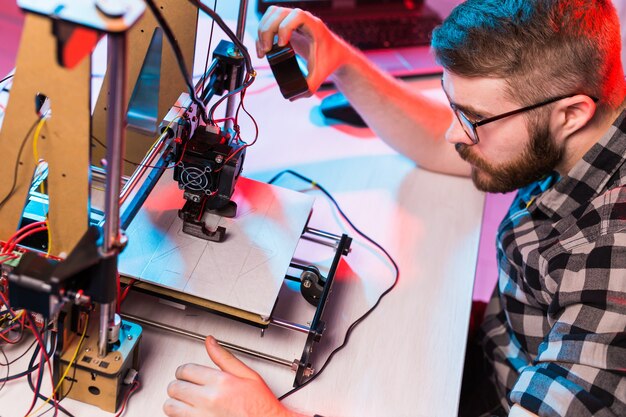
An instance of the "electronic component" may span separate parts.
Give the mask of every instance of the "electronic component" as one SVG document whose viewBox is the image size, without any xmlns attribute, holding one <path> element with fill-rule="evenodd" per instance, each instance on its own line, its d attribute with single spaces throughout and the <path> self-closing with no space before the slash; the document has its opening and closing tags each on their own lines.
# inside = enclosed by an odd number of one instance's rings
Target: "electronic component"
<svg viewBox="0 0 626 417">
<path fill-rule="evenodd" d="M 289 43 L 281 48 L 276 43 L 273 47 L 266 55 L 268 61 L 275 78 L 278 84 L 283 97 L 292 101 L 308 94 L 309 90 L 308 84 L 305 77 L 299 67 L 294 50 Z"/>
<path fill-rule="evenodd" d="M 325 118 L 341 122 L 358 127 L 368 127 L 365 122 L 352 106 L 345 96 L 339 92 L 325 97 L 320 104 L 320 110 Z"/>
<path fill-rule="evenodd" d="M 176 160 L 178 161 L 174 170 L 174 178 L 178 183 L 180 189 L 184 190 L 185 205 L 179 211 L 179 216 L 184 222 L 183 231 L 194 236 L 213 241 L 222 241 L 225 237 L 225 229 L 221 226 L 214 230 L 209 230 L 202 220 L 205 212 L 210 212 L 225 217 L 235 217 L 237 205 L 230 199 L 234 191 L 236 182 L 242 170 L 245 154 L 245 144 L 231 137 L 230 133 L 224 132 L 216 126 L 207 126 L 206 129 L 198 128 L 191 138 L 177 146 Z"/>
</svg>

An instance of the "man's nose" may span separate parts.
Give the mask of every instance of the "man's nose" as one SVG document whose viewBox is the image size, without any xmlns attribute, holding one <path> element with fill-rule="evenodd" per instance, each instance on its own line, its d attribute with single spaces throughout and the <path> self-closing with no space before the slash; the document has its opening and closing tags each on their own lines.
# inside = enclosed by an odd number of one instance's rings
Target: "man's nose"
<svg viewBox="0 0 626 417">
<path fill-rule="evenodd" d="M 469 145 L 474 145 L 473 141 L 469 137 L 461 125 L 460 121 L 456 117 L 452 117 L 452 121 L 445 134 L 446 141 L 452 144 L 463 143 Z"/>
</svg>

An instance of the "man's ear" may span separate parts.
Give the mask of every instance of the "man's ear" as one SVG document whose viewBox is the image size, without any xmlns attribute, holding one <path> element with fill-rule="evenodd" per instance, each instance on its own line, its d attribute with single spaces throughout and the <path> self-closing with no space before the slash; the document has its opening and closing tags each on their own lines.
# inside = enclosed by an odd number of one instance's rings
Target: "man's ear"
<svg viewBox="0 0 626 417">
<path fill-rule="evenodd" d="M 552 113 L 550 122 L 554 139 L 559 143 L 563 143 L 569 137 L 586 126 L 596 113 L 596 102 L 590 97 L 582 94 L 560 100 L 557 104 Z"/>
</svg>

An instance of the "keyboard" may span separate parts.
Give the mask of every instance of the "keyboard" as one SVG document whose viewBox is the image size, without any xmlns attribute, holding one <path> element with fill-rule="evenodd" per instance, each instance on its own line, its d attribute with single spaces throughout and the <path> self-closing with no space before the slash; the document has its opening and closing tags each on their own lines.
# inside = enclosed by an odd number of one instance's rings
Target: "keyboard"
<svg viewBox="0 0 626 417">
<path fill-rule="evenodd" d="M 424 13 L 420 11 L 367 11 L 361 11 L 357 9 L 348 11 L 341 15 L 336 13 L 330 14 L 320 12 L 316 13 L 327 25 L 333 31 L 351 44 L 363 50 L 418 46 L 426 46 L 430 45 L 432 30 L 441 23 L 441 19 L 434 13 Z"/>
<path fill-rule="evenodd" d="M 343 8 L 332 6 L 335 2 L 339 5 L 339 0 L 257 0 L 257 11 L 262 14 L 271 4 L 289 7 L 298 7 L 309 11 L 320 18 L 336 33 L 351 44 L 363 50 L 370 50 L 419 46 L 429 46 L 433 29 L 441 23 L 441 18 L 421 1 L 380 0 L 363 1 L 357 6 Z M 409 9 L 406 4 L 414 5 Z"/>
</svg>

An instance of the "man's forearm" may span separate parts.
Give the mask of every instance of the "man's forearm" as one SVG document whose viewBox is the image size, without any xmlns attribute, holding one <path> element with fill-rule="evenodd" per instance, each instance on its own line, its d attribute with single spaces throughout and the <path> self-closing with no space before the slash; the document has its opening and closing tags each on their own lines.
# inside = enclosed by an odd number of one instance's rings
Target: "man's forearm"
<svg viewBox="0 0 626 417">
<path fill-rule="evenodd" d="M 347 45 L 345 61 L 333 75 L 336 86 L 341 90 L 354 107 L 378 136 L 395 149 L 413 160 L 422 167 L 434 171 L 457 175 L 469 175 L 469 167 L 458 156 L 451 145 L 445 142 L 444 135 L 452 119 L 452 114 L 446 105 L 410 89 L 407 83 L 396 79 L 378 69 L 358 51 Z"/>
</svg>

